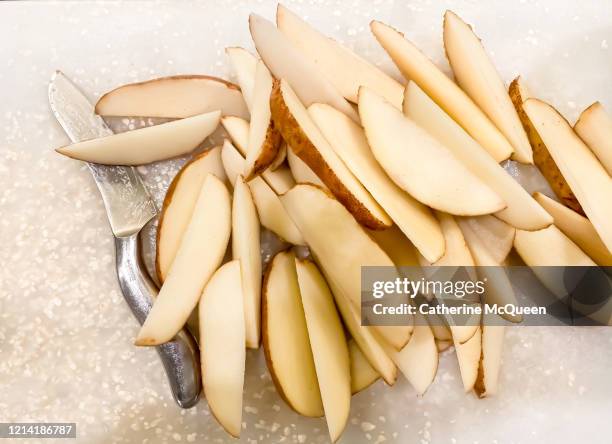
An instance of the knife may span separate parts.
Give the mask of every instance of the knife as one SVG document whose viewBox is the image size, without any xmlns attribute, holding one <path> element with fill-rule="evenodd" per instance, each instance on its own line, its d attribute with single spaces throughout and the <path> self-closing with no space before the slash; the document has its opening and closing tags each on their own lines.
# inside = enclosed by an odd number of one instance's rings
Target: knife
<svg viewBox="0 0 612 444">
<path fill-rule="evenodd" d="M 118 166 L 110 166 L 87 163 L 101 194 L 115 240 L 116 252 L 116 267 L 119 284 L 125 299 L 141 326 L 149 312 L 158 290 L 145 270 L 140 254 L 139 233 L 143 226 L 157 214 L 157 208 L 134 167 Z M 112 131 L 105 123 L 101 117 L 95 114 L 93 106 L 83 94 L 62 72 L 57 71 L 50 82 L 48 94 L 51 110 L 69 138 L 74 142 L 111 135 Z M 184 328 L 169 342 L 156 347 L 168 377 L 173 396 L 178 405 L 183 408 L 189 408 L 197 403 L 201 389 L 201 382 L 198 347 L 190 333 Z"/>
</svg>

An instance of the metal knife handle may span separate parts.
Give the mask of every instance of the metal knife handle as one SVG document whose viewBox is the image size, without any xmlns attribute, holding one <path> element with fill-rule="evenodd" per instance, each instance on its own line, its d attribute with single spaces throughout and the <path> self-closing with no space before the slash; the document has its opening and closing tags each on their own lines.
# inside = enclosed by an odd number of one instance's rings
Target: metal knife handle
<svg viewBox="0 0 612 444">
<path fill-rule="evenodd" d="M 172 341 L 156 347 L 167 374 L 174 399 L 181 408 L 189 408 L 197 403 L 201 389 L 201 382 L 198 347 L 190 333 L 184 327 Z M 145 270 L 140 255 L 140 243 L 138 233 L 129 236 L 115 238 L 116 252 L 116 265 L 118 278 L 124 297 L 132 312 L 142 326 L 152 306 L 154 297 L 159 291 Z"/>
</svg>

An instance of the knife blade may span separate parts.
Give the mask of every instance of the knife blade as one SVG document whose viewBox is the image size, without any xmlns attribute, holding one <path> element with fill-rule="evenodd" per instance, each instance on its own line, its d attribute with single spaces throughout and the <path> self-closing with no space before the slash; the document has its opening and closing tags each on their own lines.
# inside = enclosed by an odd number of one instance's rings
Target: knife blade
<svg viewBox="0 0 612 444">
<path fill-rule="evenodd" d="M 102 196 L 113 234 L 117 237 L 124 237 L 136 233 L 150 220 L 158 213 L 155 204 L 134 167 L 120 166 L 110 166 L 87 163 Z M 101 117 L 95 114 L 94 107 L 78 88 L 61 72 L 57 71 L 53 77 L 49 86 L 49 100 L 52 112 L 70 139 L 75 142 L 114 134 Z"/>
<path fill-rule="evenodd" d="M 124 297 L 132 312 L 141 325 L 149 313 L 158 290 L 145 270 L 140 253 L 140 229 L 156 215 L 157 210 L 139 175 L 133 167 L 88 164 L 102 196 L 112 230 L 115 238 L 117 279 Z M 113 134 L 101 118 L 95 114 L 93 106 L 72 82 L 58 70 L 49 85 L 49 99 L 52 111 L 58 121 L 72 141 L 78 141 Z M 166 371 L 173 397 L 180 407 L 187 408 L 194 406 L 198 401 L 201 390 L 201 378 L 199 360 L 199 350 L 193 337 L 186 329 L 182 329 L 171 341 L 155 347 Z"/>
</svg>

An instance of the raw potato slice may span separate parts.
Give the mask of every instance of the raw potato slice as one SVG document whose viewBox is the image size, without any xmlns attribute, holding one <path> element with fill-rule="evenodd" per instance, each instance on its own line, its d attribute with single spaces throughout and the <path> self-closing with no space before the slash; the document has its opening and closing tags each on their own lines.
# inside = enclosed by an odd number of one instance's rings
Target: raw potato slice
<svg viewBox="0 0 612 444">
<path fill-rule="evenodd" d="M 516 229 L 497 218 L 489 215 L 473 217 L 463 219 L 465 222 L 487 250 L 494 262 L 500 264 L 506 259 L 512 248 L 515 235 Z"/>
<path fill-rule="evenodd" d="M 260 311 L 261 295 L 262 265 L 260 249 L 260 228 L 258 216 L 249 187 L 241 176 L 235 181 L 232 212 L 232 258 L 240 260 L 245 313 L 246 331 L 246 347 L 255 349 L 259 347 L 260 333 Z"/>
<path fill-rule="evenodd" d="M 312 104 L 308 110 L 310 115 L 336 153 L 349 169 L 371 194 L 387 213 L 395 223 L 425 257 L 432 262 L 437 260 L 443 255 L 445 247 L 443 235 L 439 223 L 429 209 L 396 185 L 387 175 L 375 159 L 362 128 L 344 114 L 325 104 Z"/>
<path fill-rule="evenodd" d="M 540 207 L 523 187 L 511 176 L 466 132 L 413 82 L 409 82 L 405 91 L 403 107 L 404 115 L 413 120 L 446 147 L 474 174 L 498 193 L 508 206 L 494 215 L 517 228 L 528 230 L 535 230 L 544 228 L 552 223 L 552 218 Z"/>
<path fill-rule="evenodd" d="M 221 118 L 221 122 L 231 139 L 242 156 L 246 156 L 249 130 L 249 122 L 237 117 L 229 116 Z M 269 169 L 265 170 L 262 174 L 263 178 L 272 188 L 277 194 L 283 194 L 296 184 L 288 168 L 282 166 L 273 171 Z"/>
<path fill-rule="evenodd" d="M 278 29 L 287 36 L 293 45 L 314 63 L 326 77 L 345 98 L 353 103 L 357 103 L 358 89 L 363 85 L 371 88 L 384 97 L 399 109 L 402 101 L 403 89 L 402 85 L 366 60 L 360 57 L 333 39 L 327 37 L 312 27 L 284 6 L 279 3 L 276 18 Z"/>
<path fill-rule="evenodd" d="M 596 156 L 611 177 L 612 175 L 612 118 L 606 111 L 600 102 L 595 102 L 582 112 L 574 127 L 575 131 Z"/>
<path fill-rule="evenodd" d="M 235 115 L 248 119 L 249 113 L 239 88 L 234 84 L 215 77 L 199 75 L 180 75 L 153 79 L 148 81 L 124 85 L 117 88 L 103 95 L 98 101 L 94 111 L 101 116 L 128 116 L 170 118 L 184 118 L 219 110 L 224 115 Z"/>
<path fill-rule="evenodd" d="M 398 186 L 424 204 L 436 209 L 457 215 L 478 215 L 496 212 L 506 207 L 505 202 L 487 185 L 471 172 L 446 148 L 413 121 L 405 117 L 387 101 L 366 88 L 360 88 L 359 111 L 372 152 L 382 167 Z"/>
<path fill-rule="evenodd" d="M 199 305 L 200 345 L 202 372 L 202 378 L 206 399 L 213 415 L 228 433 L 234 437 L 239 438 L 242 421 L 242 403 L 245 368 L 245 327 L 243 301 L 241 282 L 240 262 L 236 260 L 225 264 L 214 273 L 204 290 Z"/>
<path fill-rule="evenodd" d="M 574 193 L 578 199 L 587 216 L 592 223 L 608 250 L 612 252 L 612 226 L 610 222 L 612 218 L 612 180 L 593 154 L 573 131 L 565 119 L 553 108 L 549 105 L 536 99 L 528 99 L 523 105 L 525 111 L 547 147 L 552 157 Z"/>
<path fill-rule="evenodd" d="M 225 183 L 227 179 L 221 160 L 221 147 L 215 147 L 198 155 L 184 165 L 174 178 L 166 193 L 158 225 L 156 243 L 156 271 L 159 282 L 163 283 L 179 248 L 181 240 L 190 220 L 204 181 L 207 175 L 211 173 Z"/>
<path fill-rule="evenodd" d="M 477 379 L 474 386 L 474 390 L 480 398 L 495 395 L 497 391 L 499 374 L 501 363 L 505 330 L 505 326 L 485 325 L 482 328 L 482 350 Z"/>
<path fill-rule="evenodd" d="M 264 351 L 268 368 L 278 392 L 291 408 L 300 414 L 311 417 L 322 417 L 324 412 L 304 311 L 301 300 L 295 265 L 295 255 L 290 252 L 280 252 L 272 260 L 268 267 L 264 281 L 262 314 Z"/>
<path fill-rule="evenodd" d="M 548 197 L 540 193 L 535 193 L 534 198 L 553 216 L 555 226 L 557 227 L 600 266 L 612 266 L 612 255 L 604 245 L 592 224 L 588 219 Z"/>
<path fill-rule="evenodd" d="M 481 329 L 479 326 L 476 332 L 470 340 L 462 344 L 458 343 L 455 339 L 454 344 L 463 385 L 466 393 L 473 389 L 477 379 L 481 355 L 481 344 L 482 338 Z"/>
<path fill-rule="evenodd" d="M 379 379 L 380 375 L 370 364 L 357 344 L 354 339 L 350 338 L 348 342 L 349 355 L 350 357 L 351 393 L 355 394 L 367 388 Z"/>
<path fill-rule="evenodd" d="M 229 140 L 225 139 L 221 152 L 221 157 L 224 170 L 229 182 L 233 187 L 237 179 L 243 173 L 244 169 L 245 160 L 242 156 Z"/>
<path fill-rule="evenodd" d="M 286 241 L 296 245 L 305 245 L 305 242 L 301 234 L 285 210 L 278 196 L 264 180 L 260 177 L 256 177 L 248 183 L 257 211 L 261 225 L 273 232 Z M 226 140 L 221 154 L 226 172 L 232 183 L 234 183 L 244 169 L 245 160 L 231 143 Z"/>
<path fill-rule="evenodd" d="M 275 127 L 270 110 L 270 98 L 273 86 L 273 79 L 270 73 L 262 61 L 259 61 L 257 65 L 253 98 L 253 106 L 250 123 L 245 170 L 244 176 L 248 180 L 252 179 L 255 175 L 259 175 L 273 163 L 278 153 L 282 140 L 281 135 Z"/>
<path fill-rule="evenodd" d="M 243 48 L 239 47 L 228 47 L 225 51 L 230 60 L 234 73 L 236 76 L 246 105 L 250 112 L 252 109 L 252 104 L 254 88 L 256 67 L 257 63 L 257 58 Z"/>
<path fill-rule="evenodd" d="M 276 125 L 291 148 L 319 177 L 325 184 L 336 198 L 348 209 L 358 222 L 369 228 L 380 229 L 390 226 L 392 222 L 384 211 L 358 180 L 354 176 L 334 151 L 310 117 L 307 111 L 285 79 L 275 83 L 274 91 L 271 100 L 272 115 Z"/>
<path fill-rule="evenodd" d="M 186 322 L 199 300 L 205 285 L 223 260 L 229 240 L 231 228 L 231 197 L 225 185 L 214 175 L 208 174 L 204 182 L 190 221 L 164 283 L 135 341 L 136 345 L 157 345 L 170 341 Z"/>
<path fill-rule="evenodd" d="M 514 148 L 513 159 L 519 162 L 533 164 L 533 155 L 531 147 L 516 111 L 508 94 L 504 83 L 485 50 L 480 40 L 474 33 L 471 27 L 450 10 L 444 14 L 443 35 L 445 51 L 456 80 L 459 85 L 484 112 L 508 140 Z"/>
<path fill-rule="evenodd" d="M 503 306 L 507 304 L 519 306 L 514 291 L 505 269 L 501 266 L 501 262 L 496 261 L 479 234 L 473 230 L 471 226 L 466 219 L 459 219 L 458 223 L 474 260 L 475 264 L 478 268 L 476 272 L 480 278 L 486 282 L 484 297 L 485 303 L 490 305 L 495 304 Z M 522 315 L 503 314 L 504 319 L 513 322 L 522 322 Z"/>
<path fill-rule="evenodd" d="M 327 189 L 327 188 L 319 178 L 310 168 L 307 164 L 299 158 L 289 146 L 287 152 L 287 159 L 289 167 L 294 178 L 297 183 L 312 183 L 321 187 Z"/>
<path fill-rule="evenodd" d="M 250 14 L 249 19 L 249 28 L 258 53 L 274 77 L 278 79 L 284 79 L 294 88 L 299 99 L 306 107 L 315 102 L 326 103 L 345 113 L 357 122 L 359 118 L 354 109 L 322 74 L 316 65 L 299 51 L 289 40 L 286 36 L 275 27 L 273 23 L 256 14 Z"/>
<path fill-rule="evenodd" d="M 115 165 L 140 165 L 176 157 L 191 152 L 201 144 L 218 126 L 220 115 L 219 111 L 212 112 L 166 123 L 79 142 L 56 149 L 58 153 L 76 159 L 100 164 Z"/>
<path fill-rule="evenodd" d="M 509 85 L 509 93 L 515 107 L 532 146 L 534 162 L 556 195 L 565 205 L 582 214 L 584 213 L 580 204 L 571 189 L 549 152 L 546 146 L 525 111 L 523 105 L 525 101 L 533 97 L 530 93 L 520 75 Z M 517 226 L 520 230 L 529 228 Z"/>
<path fill-rule="evenodd" d="M 512 145 L 469 97 L 429 59 L 409 41 L 405 40 L 403 34 L 389 26 L 373 20 L 370 25 L 373 34 L 405 77 L 414 81 L 447 113 L 490 153 L 497 163 L 509 158 L 513 151 Z"/>
<path fill-rule="evenodd" d="M 438 366 L 438 351 L 433 334 L 422 315 L 417 315 L 420 319 L 415 326 L 413 334 L 407 345 L 400 351 L 393 350 L 391 347 L 387 347 L 387 352 L 410 383 L 415 389 L 418 395 L 423 395 L 434 380 Z"/>
<path fill-rule="evenodd" d="M 453 342 L 449 340 L 448 341 L 444 340 L 436 340 L 436 346 L 439 354 L 445 351 L 450 348 L 453 344 Z"/>
<path fill-rule="evenodd" d="M 397 378 L 397 368 L 382 346 L 382 341 L 370 327 L 361 326 L 360 315 L 356 308 L 354 308 L 347 296 L 333 281 L 327 280 L 331 289 L 339 311 L 346 327 L 355 341 L 359 348 L 370 364 L 381 376 L 388 385 L 393 385 Z"/>
<path fill-rule="evenodd" d="M 416 267 L 420 265 L 418 259 L 418 254 L 414 246 L 397 226 L 395 225 L 385 230 L 369 230 L 368 233 L 390 258 L 397 267 Z"/>
<path fill-rule="evenodd" d="M 338 201 L 316 186 L 309 184 L 299 184 L 281 197 L 283 205 L 304 237 L 309 248 L 320 265 L 331 287 L 338 287 L 347 297 L 354 308 L 361 309 L 361 266 L 379 266 L 394 267 L 393 263 L 383 250 L 373 241 L 351 215 Z M 397 350 L 404 346 L 411 336 L 412 325 L 396 327 L 372 326 Z"/>
<path fill-rule="evenodd" d="M 300 294 L 305 316 L 307 328 L 323 405 L 331 440 L 334 443 L 341 435 L 345 427 L 349 416 L 351 392 L 351 381 L 349 352 L 342 324 L 334 303 L 333 297 L 327 284 L 314 263 L 307 260 L 302 261 L 296 259 L 296 268 Z"/>
</svg>

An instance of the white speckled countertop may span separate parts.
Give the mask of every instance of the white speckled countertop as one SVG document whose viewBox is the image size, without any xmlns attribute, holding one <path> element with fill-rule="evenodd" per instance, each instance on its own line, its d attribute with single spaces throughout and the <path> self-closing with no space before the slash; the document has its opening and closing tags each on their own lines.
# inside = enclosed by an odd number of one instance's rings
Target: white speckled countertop
<svg viewBox="0 0 612 444">
<path fill-rule="evenodd" d="M 185 412 L 173 403 L 159 360 L 153 350 L 132 346 L 138 327 L 121 296 L 115 277 L 113 243 L 102 204 L 89 172 L 80 164 L 55 154 L 52 149 L 68 141 L 49 113 L 46 97 L 47 81 L 55 69 L 62 69 L 94 97 L 122 83 L 177 73 L 230 74 L 223 50 L 226 45 L 246 45 L 251 48 L 246 19 L 250 10 L 272 17 L 275 1 L 205 1 L 201 2 L 0 2 L 0 265 L 0 421 L 68 421 L 77 423 L 79 443 L 232 442 L 210 416 L 205 401 Z M 518 327 L 507 333 L 499 396 L 484 401 L 463 393 L 454 354 L 444 353 L 435 383 L 421 400 L 403 379 L 392 389 L 380 383 L 353 398 L 351 419 L 342 443 L 608 443 L 612 398 L 612 329 Z M 302 0 L 285 2 L 316 25 L 396 73 L 367 30 L 372 17 L 395 25 L 447 70 L 441 45 L 441 20 L 444 9 L 451 8 L 473 23 L 507 82 L 521 72 L 536 93 L 555 104 L 570 120 L 595 99 L 612 108 L 612 48 L 612 2 L 514 1 L 434 1 Z M 291 412 L 275 393 L 261 353 L 248 354 L 243 443 L 307 443 L 328 441 L 324 419 L 304 419 Z M 159 200 L 176 165 L 163 164 L 145 168 L 148 184 Z"/>
</svg>

